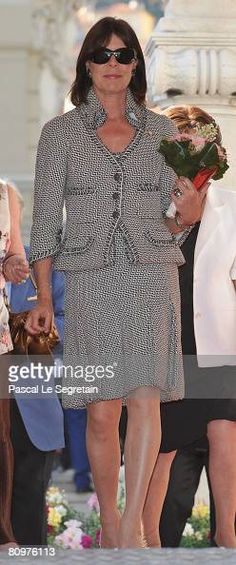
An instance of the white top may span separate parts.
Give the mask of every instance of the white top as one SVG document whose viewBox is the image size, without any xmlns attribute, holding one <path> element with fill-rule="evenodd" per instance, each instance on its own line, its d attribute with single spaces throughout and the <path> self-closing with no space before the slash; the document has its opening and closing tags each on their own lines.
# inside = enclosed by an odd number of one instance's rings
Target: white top
<svg viewBox="0 0 236 565">
<path fill-rule="evenodd" d="M 3 290 L 5 286 L 5 281 L 4 277 L 2 273 L 2 264 L 10 245 L 10 213 L 8 195 L 8 189 L 6 183 L 0 179 L 0 355 L 8 352 L 13 349 L 11 338 L 10 331 L 8 323 L 9 315 L 7 308 L 4 301 Z"/>
<path fill-rule="evenodd" d="M 236 277 L 236 191 L 223 189 L 218 185 L 209 187 L 205 207 L 198 235 L 195 249 L 193 301 L 194 305 L 194 324 L 195 336 L 199 366 L 209 366 L 236 365 L 236 292 L 233 282 Z"/>
</svg>

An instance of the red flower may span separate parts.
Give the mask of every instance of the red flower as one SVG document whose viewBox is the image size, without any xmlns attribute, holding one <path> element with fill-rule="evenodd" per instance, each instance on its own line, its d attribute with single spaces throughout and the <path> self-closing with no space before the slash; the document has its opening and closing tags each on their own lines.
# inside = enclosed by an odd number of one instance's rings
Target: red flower
<svg viewBox="0 0 236 565">
<path fill-rule="evenodd" d="M 81 542 L 82 546 L 84 549 L 88 549 L 92 547 L 93 541 L 91 536 L 84 534 L 83 536 L 82 534 Z"/>
</svg>

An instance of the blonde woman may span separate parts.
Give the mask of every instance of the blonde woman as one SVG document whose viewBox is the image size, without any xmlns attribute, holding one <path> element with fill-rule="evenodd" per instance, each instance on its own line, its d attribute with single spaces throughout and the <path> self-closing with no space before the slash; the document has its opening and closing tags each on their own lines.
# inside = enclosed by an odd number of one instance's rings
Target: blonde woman
<svg viewBox="0 0 236 565">
<path fill-rule="evenodd" d="M 160 542 L 158 530 L 162 507 L 166 493 L 171 465 L 177 449 L 190 445 L 207 434 L 209 442 L 209 472 L 216 513 L 216 522 L 215 543 L 220 546 L 236 548 L 235 526 L 236 496 L 236 369 L 236 321 L 236 190 L 225 190 L 218 183 L 209 188 L 201 223 L 197 223 L 181 247 L 187 263 L 180 267 L 181 316 L 182 322 L 182 345 L 185 358 L 185 372 L 187 397 L 184 401 L 166 403 L 161 405 L 162 425 L 162 442 L 146 500 L 143 516 L 144 531 L 149 546 L 159 546 Z M 170 118 L 181 132 L 193 131 L 197 124 L 213 124 L 216 131 L 216 143 L 221 144 L 221 133 L 212 116 L 195 106 L 175 106 L 167 109 L 164 114 Z M 198 369 L 196 361 L 196 352 L 198 359 Z"/>
<path fill-rule="evenodd" d="M 18 194 L 14 187 L 0 180 L 0 263 L 1 267 L 0 284 L 0 357 L 1 369 L 0 373 L 1 377 L 0 390 L 0 549 L 16 545 L 11 525 L 11 501 L 13 470 L 13 455 L 10 437 L 10 401 L 7 397 L 7 360 L 5 355 L 13 349 L 8 322 L 8 311 L 4 301 L 4 289 L 6 280 L 16 283 L 20 283 L 27 278 L 29 270 L 25 255 L 23 244 L 21 239 L 20 228 L 21 206 Z"/>
</svg>

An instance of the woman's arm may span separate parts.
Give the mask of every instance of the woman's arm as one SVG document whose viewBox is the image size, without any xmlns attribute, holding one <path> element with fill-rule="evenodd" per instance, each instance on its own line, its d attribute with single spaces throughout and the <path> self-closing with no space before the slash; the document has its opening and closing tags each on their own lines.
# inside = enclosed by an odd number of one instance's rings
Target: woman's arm
<svg viewBox="0 0 236 565">
<path fill-rule="evenodd" d="M 172 234 L 177 234 L 182 232 L 201 219 L 203 207 L 203 202 L 210 183 L 206 183 L 200 191 L 197 191 L 191 181 L 184 177 L 178 178 L 172 167 L 168 166 L 163 158 L 162 167 L 160 177 L 161 201 L 162 212 L 165 218 L 166 225 Z M 162 124 L 163 130 L 163 138 L 167 139 L 179 133 L 178 129 L 170 119 L 163 116 L 161 118 L 165 118 Z M 176 205 L 177 215 L 175 219 L 166 218 L 165 215 L 172 200 Z M 178 199 L 174 194 L 173 191 L 177 186 L 182 194 Z"/>
<path fill-rule="evenodd" d="M 15 283 L 19 283 L 25 280 L 28 276 L 29 272 L 29 268 L 25 253 L 20 231 L 21 221 L 21 204 L 17 193 L 13 186 L 9 184 L 7 185 L 8 195 L 10 218 L 10 245 L 3 263 L 3 273 L 6 280 Z"/>
<path fill-rule="evenodd" d="M 30 262 L 33 266 L 38 291 L 37 294 L 38 298 L 37 305 L 29 314 L 25 326 L 28 332 L 33 335 L 42 332 L 48 333 L 52 324 L 53 314 L 51 283 L 52 259 L 59 252 L 62 228 L 64 196 L 67 168 L 67 146 L 63 128 L 62 117 L 58 116 L 44 126 L 40 137 L 37 154 L 35 175 L 33 221 L 30 242 Z"/>
<path fill-rule="evenodd" d="M 33 221 L 31 231 L 29 261 L 31 265 L 42 259 L 55 256 L 59 252 L 62 229 L 63 217 L 64 191 L 66 182 L 67 166 L 67 145 L 65 136 L 62 116 L 58 116 L 46 124 L 42 130 L 38 146 L 36 161 L 34 189 Z"/>
<path fill-rule="evenodd" d="M 203 186 L 201 190 L 196 190 L 192 182 L 187 178 L 181 177 L 175 181 L 174 188 L 178 187 L 181 194 L 178 198 L 173 191 L 171 197 L 175 204 L 177 212 L 175 218 L 173 219 L 166 218 L 166 224 L 170 231 L 175 234 L 182 232 L 185 229 L 199 221 L 200 221 L 203 212 L 205 196 L 210 185 L 209 181 Z"/>
<path fill-rule="evenodd" d="M 50 330 L 52 324 L 53 314 L 52 291 L 51 286 L 52 258 L 50 256 L 34 263 L 34 272 L 37 288 L 37 306 L 30 311 L 25 326 L 26 329 L 30 334 L 35 335 L 43 331 L 47 334 Z"/>
<path fill-rule="evenodd" d="M 26 257 L 24 248 L 21 236 L 21 206 L 19 198 L 17 193 L 13 186 L 9 184 L 7 186 L 8 190 L 8 194 L 10 215 L 10 247 L 7 255 L 16 254 L 21 255 L 25 258 Z"/>
</svg>

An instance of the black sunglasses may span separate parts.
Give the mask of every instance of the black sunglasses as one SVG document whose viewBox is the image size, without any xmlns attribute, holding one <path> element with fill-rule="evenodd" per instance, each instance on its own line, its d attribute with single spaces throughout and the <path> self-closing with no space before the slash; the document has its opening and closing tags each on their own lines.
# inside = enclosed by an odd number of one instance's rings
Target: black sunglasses
<svg viewBox="0 0 236 565">
<path fill-rule="evenodd" d="M 124 47 L 119 49 L 113 50 L 101 47 L 91 54 L 89 58 L 90 61 L 96 64 L 104 64 L 108 62 L 113 55 L 114 55 L 118 63 L 127 65 L 137 58 L 136 53 L 134 49 L 128 47 Z"/>
</svg>

